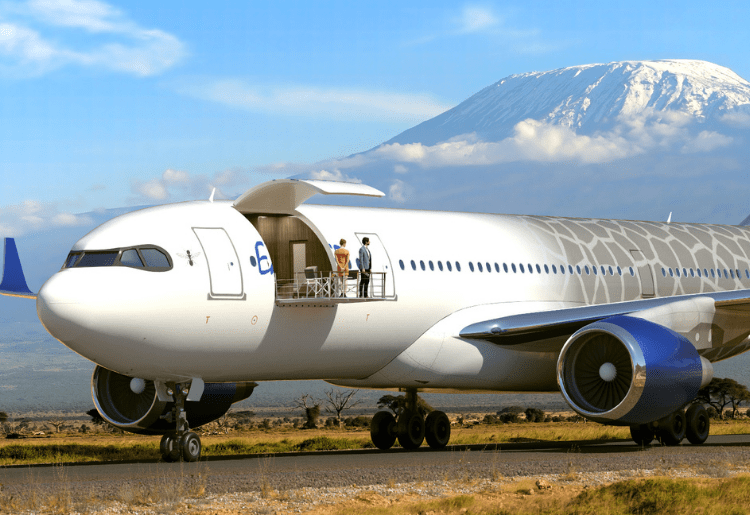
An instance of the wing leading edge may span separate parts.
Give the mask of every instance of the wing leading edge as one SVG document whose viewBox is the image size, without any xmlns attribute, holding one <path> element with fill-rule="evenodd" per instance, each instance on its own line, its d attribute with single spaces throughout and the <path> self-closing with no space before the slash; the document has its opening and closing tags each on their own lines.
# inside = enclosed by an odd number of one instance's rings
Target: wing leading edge
<svg viewBox="0 0 750 515">
<path fill-rule="evenodd" d="M 14 238 L 5 238 L 4 243 L 4 267 L 2 279 L 0 283 L 0 295 L 36 299 L 37 295 L 29 290 L 24 275 Z"/>
<path fill-rule="evenodd" d="M 499 346 L 516 346 L 540 340 L 571 335 L 576 331 L 593 322 L 618 315 L 626 315 L 664 306 L 677 302 L 703 298 L 709 298 L 713 300 L 716 310 L 729 312 L 750 311 L 750 289 L 729 291 L 637 300 L 617 303 L 585 306 L 556 310 L 513 315 L 471 324 L 460 331 L 459 336 L 463 338 L 488 341 Z"/>
</svg>

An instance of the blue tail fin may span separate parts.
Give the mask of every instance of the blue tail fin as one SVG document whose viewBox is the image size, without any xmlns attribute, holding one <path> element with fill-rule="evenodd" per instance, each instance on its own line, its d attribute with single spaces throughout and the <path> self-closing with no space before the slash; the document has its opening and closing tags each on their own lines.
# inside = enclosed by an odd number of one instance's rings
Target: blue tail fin
<svg viewBox="0 0 750 515">
<path fill-rule="evenodd" d="M 23 272 L 20 260 L 15 242 L 13 238 L 5 238 L 4 267 L 2 282 L 0 282 L 0 295 L 13 296 L 27 298 L 36 298 L 36 294 L 30 291 L 27 285 Z"/>
</svg>

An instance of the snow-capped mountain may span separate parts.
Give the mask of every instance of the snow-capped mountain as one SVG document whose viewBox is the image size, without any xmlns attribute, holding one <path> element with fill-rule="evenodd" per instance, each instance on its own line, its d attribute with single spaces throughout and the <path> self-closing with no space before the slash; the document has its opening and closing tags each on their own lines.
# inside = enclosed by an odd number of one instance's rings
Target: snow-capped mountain
<svg viewBox="0 0 750 515">
<path fill-rule="evenodd" d="M 512 135 L 516 124 L 529 118 L 546 124 L 569 127 L 581 135 L 610 129 L 617 120 L 641 116 L 671 117 L 674 122 L 726 120 L 750 118 L 750 83 L 729 69 L 709 62 L 694 60 L 660 60 L 656 61 L 629 61 L 576 66 L 543 72 L 533 72 L 509 76 L 485 88 L 452 109 L 403 132 L 385 143 L 419 143 L 430 145 L 473 132 L 483 141 L 498 141 Z"/>
</svg>

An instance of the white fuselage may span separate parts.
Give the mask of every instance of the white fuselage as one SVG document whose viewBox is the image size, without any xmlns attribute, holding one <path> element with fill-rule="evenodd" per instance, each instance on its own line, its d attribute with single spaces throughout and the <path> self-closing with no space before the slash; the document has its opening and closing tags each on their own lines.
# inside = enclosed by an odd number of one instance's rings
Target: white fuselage
<svg viewBox="0 0 750 515">
<path fill-rule="evenodd" d="M 557 353 L 546 347 L 522 351 L 458 337 L 459 331 L 474 322 L 508 315 L 638 299 L 644 296 L 670 296 L 750 287 L 748 231 L 743 228 L 611 221 L 303 205 L 293 213 L 317 235 L 336 270 L 332 247 L 345 237 L 354 268 L 362 235 L 376 235 L 373 270 L 386 273 L 385 298 L 360 302 L 278 303 L 269 247 L 254 225 L 229 202 L 187 202 L 145 209 L 115 218 L 83 237 L 72 251 L 99 251 L 155 244 L 169 254 L 173 265 L 168 271 L 152 271 L 124 266 L 74 267 L 62 269 L 46 282 L 37 296 L 38 315 L 49 332 L 68 347 L 101 366 L 128 376 L 165 381 L 199 378 L 211 382 L 305 379 L 324 379 L 360 387 L 514 391 L 557 391 L 555 368 Z M 733 354 L 722 346 L 728 337 L 707 351 L 713 361 Z"/>
</svg>

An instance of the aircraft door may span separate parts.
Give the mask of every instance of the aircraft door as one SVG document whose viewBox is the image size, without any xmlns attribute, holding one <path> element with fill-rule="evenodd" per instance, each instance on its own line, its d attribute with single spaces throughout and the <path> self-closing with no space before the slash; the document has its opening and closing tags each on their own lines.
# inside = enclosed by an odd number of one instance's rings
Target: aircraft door
<svg viewBox="0 0 750 515">
<path fill-rule="evenodd" d="M 207 262 L 210 281 L 210 298 L 243 298 L 243 285 L 240 264 L 235 248 L 225 230 L 221 228 L 193 228 L 193 229 L 201 244 Z"/>
<path fill-rule="evenodd" d="M 385 248 L 377 234 L 373 233 L 356 233 L 358 244 L 355 248 L 351 250 L 352 260 L 358 269 L 358 255 L 363 237 L 368 237 L 370 241 L 369 249 L 371 254 L 372 262 L 371 272 L 377 274 L 372 276 L 369 288 L 375 296 L 380 296 L 391 297 L 395 296 L 395 284 L 393 272 L 390 259 Z M 383 294 L 383 287 L 386 289 Z"/>
<path fill-rule="evenodd" d="M 637 269 L 641 284 L 642 297 L 647 298 L 654 297 L 655 294 L 654 281 L 650 264 L 648 263 L 640 250 L 630 250 L 631 255 L 637 268 Z"/>
</svg>

